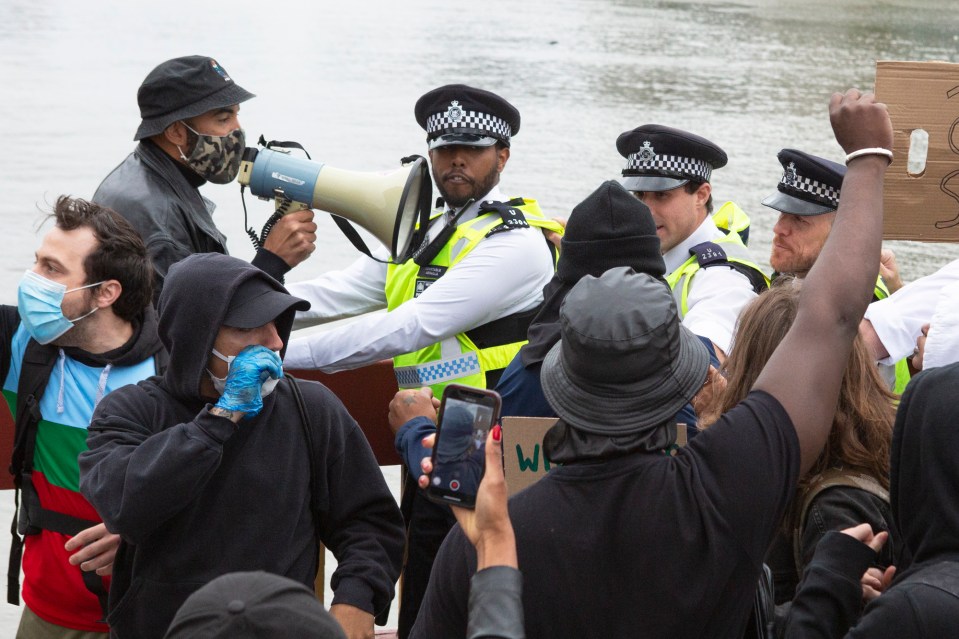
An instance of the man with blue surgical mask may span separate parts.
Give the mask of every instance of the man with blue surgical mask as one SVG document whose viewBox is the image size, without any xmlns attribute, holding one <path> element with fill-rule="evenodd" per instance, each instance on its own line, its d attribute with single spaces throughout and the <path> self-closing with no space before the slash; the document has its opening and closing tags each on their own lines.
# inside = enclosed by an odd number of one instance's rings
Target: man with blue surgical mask
<svg viewBox="0 0 959 639">
<path fill-rule="evenodd" d="M 106 611 L 110 569 L 120 538 L 108 530 L 92 506 L 79 494 L 77 456 L 86 446 L 86 430 L 97 403 L 112 390 L 158 373 L 165 358 L 156 330 L 156 318 L 151 303 L 153 273 L 145 246 L 135 230 L 119 214 L 98 205 L 64 196 L 58 199 L 53 214 L 55 226 L 46 233 L 37 252 L 34 266 L 24 274 L 18 289 L 18 306 L 0 306 L 0 372 L 4 395 L 15 418 L 15 445 L 11 467 L 19 494 L 18 530 L 11 542 L 11 570 L 18 574 L 22 557 L 24 610 L 16 637 L 24 639 L 63 637 L 87 639 L 107 637 Z M 9 586 L 8 602 L 19 604 L 19 588 L 16 582 Z"/>
<path fill-rule="evenodd" d="M 105 178 L 94 195 L 94 201 L 112 208 L 129 220 L 144 239 L 156 270 L 156 293 L 158 297 L 169 266 L 191 254 L 206 252 L 227 253 L 226 238 L 213 221 L 214 203 L 200 194 L 199 187 L 206 183 L 227 184 L 237 177 L 246 137 L 238 119 L 240 104 L 255 96 L 238 85 L 215 59 L 205 56 L 184 56 L 163 62 L 149 73 L 139 88 L 137 97 L 142 121 L 134 137 L 139 143 L 133 152 Z M 312 210 L 300 210 L 288 214 L 279 220 L 254 258 L 253 264 L 282 282 L 285 273 L 307 258 L 315 248 L 316 230 Z"/>
<path fill-rule="evenodd" d="M 214 253 L 191 255 L 172 266 L 158 304 L 160 336 L 171 357 L 165 374 L 113 393 L 101 403 L 90 427 L 89 448 L 80 458 L 80 488 L 111 528 L 123 537 L 112 572 L 109 622 L 116 637 L 160 638 L 187 597 L 206 582 L 229 572 L 260 570 L 288 577 L 313 589 L 321 541 L 339 560 L 331 581 L 334 594 L 331 612 L 350 639 L 373 638 L 374 617 L 387 614 L 399 572 L 405 539 L 402 518 L 363 433 L 331 391 L 316 382 L 294 382 L 282 372 L 282 358 L 296 312 L 309 309 L 309 303 L 291 295 L 276 280 L 242 260 Z"/>
</svg>

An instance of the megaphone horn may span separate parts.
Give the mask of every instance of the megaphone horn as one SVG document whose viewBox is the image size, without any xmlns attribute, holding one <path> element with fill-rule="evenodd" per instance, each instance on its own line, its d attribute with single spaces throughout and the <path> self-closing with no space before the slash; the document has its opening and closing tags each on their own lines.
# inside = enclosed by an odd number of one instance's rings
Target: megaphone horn
<svg viewBox="0 0 959 639">
<path fill-rule="evenodd" d="M 255 196 L 265 199 L 282 198 L 330 213 L 356 223 L 369 232 L 388 248 L 394 261 L 400 262 L 408 257 L 417 221 L 427 218 L 432 197 L 432 186 L 426 160 L 420 157 L 396 170 L 384 172 L 359 172 L 335 168 L 320 162 L 295 157 L 267 148 L 259 149 L 248 147 L 244 153 L 238 180 L 241 185 L 248 186 Z"/>
</svg>

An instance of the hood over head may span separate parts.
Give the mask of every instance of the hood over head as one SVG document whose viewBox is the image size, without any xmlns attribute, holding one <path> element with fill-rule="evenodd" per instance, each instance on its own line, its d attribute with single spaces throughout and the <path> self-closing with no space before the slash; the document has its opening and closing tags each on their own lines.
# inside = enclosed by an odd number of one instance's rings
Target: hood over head
<svg viewBox="0 0 959 639">
<path fill-rule="evenodd" d="M 898 577 L 908 568 L 942 559 L 947 555 L 959 556 L 959 427 L 959 404 L 952 393 L 959 385 L 959 363 L 923 371 L 911 381 L 902 397 L 896 418 L 891 452 L 891 508 L 903 539 L 903 557 L 897 561 Z"/>
<path fill-rule="evenodd" d="M 290 295 L 280 283 L 259 269 L 240 259 L 216 253 L 193 254 L 170 267 L 158 303 L 160 338 L 169 352 L 169 364 L 162 384 L 175 396 L 188 399 L 198 399 L 200 386 L 220 326 L 227 325 L 228 314 L 236 310 L 235 298 L 246 303 L 250 300 L 261 299 L 260 295 L 247 295 L 250 289 L 269 291 L 269 303 L 279 336 L 284 342 L 281 357 L 285 352 L 296 311 L 309 309 L 309 302 Z M 286 296 L 287 304 L 277 304 L 277 297 L 272 291 Z"/>
</svg>

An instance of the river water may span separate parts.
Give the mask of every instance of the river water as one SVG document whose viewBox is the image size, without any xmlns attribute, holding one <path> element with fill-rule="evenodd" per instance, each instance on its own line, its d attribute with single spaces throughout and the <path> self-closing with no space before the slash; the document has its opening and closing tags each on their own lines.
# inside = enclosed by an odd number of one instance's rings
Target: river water
<svg viewBox="0 0 959 639">
<path fill-rule="evenodd" d="M 753 218 L 751 241 L 757 261 L 766 266 L 775 214 L 758 202 L 775 188 L 782 170 L 775 157 L 781 147 L 794 147 L 835 159 L 842 157 L 827 120 L 829 94 L 853 86 L 872 89 L 876 60 L 959 60 L 959 18 L 954 0 L 746 0 L 735 2 L 712 0 L 526 0 L 522 2 L 443 0 L 344 2 L 285 0 L 215 3 L 181 0 L 152 3 L 99 0 L 0 0 L 0 221 L 4 229 L 0 262 L 0 303 L 14 303 L 19 276 L 32 262 L 39 220 L 60 193 L 90 198 L 100 180 L 133 148 L 132 136 L 139 122 L 135 96 L 141 79 L 162 59 L 197 53 L 215 56 L 238 83 L 259 96 L 242 105 L 241 119 L 249 137 L 300 141 L 318 159 L 340 168 L 371 171 L 393 168 L 402 156 L 425 152 L 424 134 L 413 118 L 413 104 L 427 89 L 457 81 L 493 90 L 511 100 L 522 113 L 522 125 L 502 182 L 507 193 L 537 198 L 547 213 L 564 215 L 603 180 L 618 176 L 623 163 L 613 143 L 620 132 L 652 122 L 688 129 L 715 141 L 728 152 L 730 163 L 712 176 L 716 200 L 736 200 Z M 245 236 L 237 185 L 207 185 L 202 191 L 218 204 L 216 221 L 229 237 L 231 253 L 249 258 L 253 250 Z M 315 256 L 290 274 L 293 281 L 351 262 L 356 253 L 323 214 Z M 957 246 L 894 242 L 907 281 L 959 256 Z M 272 204 L 248 198 L 251 223 L 259 228 L 272 211 Z M 16 609 L 4 605 L 0 614 L 16 615 Z M 0 620 L 0 636 L 13 635 Z"/>
</svg>

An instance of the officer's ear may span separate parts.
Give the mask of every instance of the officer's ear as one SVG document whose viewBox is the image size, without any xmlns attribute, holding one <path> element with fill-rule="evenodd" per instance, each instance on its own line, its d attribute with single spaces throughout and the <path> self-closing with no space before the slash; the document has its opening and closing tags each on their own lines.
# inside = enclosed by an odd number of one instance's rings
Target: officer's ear
<svg viewBox="0 0 959 639">
<path fill-rule="evenodd" d="M 497 171 L 502 173 L 510 156 L 510 148 L 502 144 L 496 144 L 497 164 Z"/>
<path fill-rule="evenodd" d="M 709 182 L 703 182 L 699 187 L 694 194 L 696 201 L 696 205 L 705 207 L 711 196 L 711 186 Z"/>
</svg>

